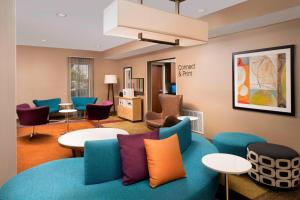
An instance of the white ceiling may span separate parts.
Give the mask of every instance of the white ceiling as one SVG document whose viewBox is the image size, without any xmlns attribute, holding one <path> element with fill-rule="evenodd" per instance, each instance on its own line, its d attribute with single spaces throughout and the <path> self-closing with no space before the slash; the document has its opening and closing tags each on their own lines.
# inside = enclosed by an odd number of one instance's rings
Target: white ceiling
<svg viewBox="0 0 300 200">
<path fill-rule="evenodd" d="M 130 42 L 131 40 L 115 37 L 104 36 L 102 32 L 102 11 L 114 0 L 16 0 L 17 14 L 17 45 L 26 45 L 50 47 L 102 51 Z M 181 14 L 192 17 L 197 18 L 245 1 L 245 0 L 187 0 L 181 4 Z M 144 4 L 153 7 L 171 12 L 174 12 L 175 3 L 168 0 L 144 0 Z M 57 17 L 56 14 L 60 12 L 68 14 L 66 18 Z M 199 9 L 204 9 L 204 12 L 198 12 Z M 132 1 L 139 2 L 138 0 L 130 0 Z"/>
</svg>

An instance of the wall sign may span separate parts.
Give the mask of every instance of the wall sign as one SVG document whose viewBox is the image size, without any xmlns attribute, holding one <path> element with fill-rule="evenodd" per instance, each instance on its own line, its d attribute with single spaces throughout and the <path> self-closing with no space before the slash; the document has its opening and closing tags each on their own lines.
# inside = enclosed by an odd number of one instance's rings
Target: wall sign
<svg viewBox="0 0 300 200">
<path fill-rule="evenodd" d="M 192 77 L 193 75 L 193 71 L 194 71 L 196 67 L 195 64 L 189 64 L 185 65 L 178 65 L 177 68 L 178 69 L 177 72 L 178 77 Z"/>
</svg>

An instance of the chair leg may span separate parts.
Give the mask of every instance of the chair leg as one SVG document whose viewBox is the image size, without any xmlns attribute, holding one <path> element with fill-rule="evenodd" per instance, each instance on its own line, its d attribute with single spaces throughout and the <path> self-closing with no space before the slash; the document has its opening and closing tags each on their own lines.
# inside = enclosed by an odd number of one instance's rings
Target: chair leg
<svg viewBox="0 0 300 200">
<path fill-rule="evenodd" d="M 98 128 L 100 128 L 100 120 L 98 120 Z"/>
<path fill-rule="evenodd" d="M 35 133 L 35 126 L 33 126 L 33 130 L 30 136 L 30 139 L 34 137 Z"/>
</svg>

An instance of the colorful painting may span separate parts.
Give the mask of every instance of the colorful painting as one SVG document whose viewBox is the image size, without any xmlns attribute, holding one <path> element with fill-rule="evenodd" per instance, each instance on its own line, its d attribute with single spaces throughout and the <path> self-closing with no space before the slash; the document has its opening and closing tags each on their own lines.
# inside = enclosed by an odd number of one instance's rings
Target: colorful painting
<svg viewBox="0 0 300 200">
<path fill-rule="evenodd" d="M 132 75 L 132 67 L 126 67 L 124 68 L 123 69 L 123 73 L 124 89 L 132 88 L 132 81 L 131 83 Z"/>
<path fill-rule="evenodd" d="M 144 78 L 132 78 L 132 87 L 134 90 L 135 95 L 142 95 L 140 96 L 144 95 Z"/>
<path fill-rule="evenodd" d="M 277 47 L 241 52 L 233 53 L 233 108 L 238 109 L 256 110 L 258 111 L 290 115 L 295 115 L 294 102 L 294 93 L 293 89 L 294 85 L 293 73 L 294 63 L 294 45 L 290 45 L 288 46 Z"/>
</svg>

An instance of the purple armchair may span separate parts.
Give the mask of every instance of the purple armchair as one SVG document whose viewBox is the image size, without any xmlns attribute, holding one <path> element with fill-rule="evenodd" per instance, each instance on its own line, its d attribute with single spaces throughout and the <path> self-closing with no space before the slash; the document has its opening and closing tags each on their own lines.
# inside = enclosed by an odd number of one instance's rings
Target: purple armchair
<svg viewBox="0 0 300 200">
<path fill-rule="evenodd" d="M 31 126 L 33 127 L 33 131 L 30 136 L 31 139 L 36 133 L 35 132 L 35 126 L 45 124 L 47 124 L 49 120 L 48 121 L 49 111 L 49 107 L 46 106 L 42 107 L 30 107 L 30 105 L 28 104 L 19 104 L 21 105 L 17 105 L 16 109 L 20 124 L 26 126 Z"/>
<path fill-rule="evenodd" d="M 90 120 L 97 120 L 98 122 L 98 127 L 100 127 L 100 120 L 107 119 L 109 117 L 111 106 L 112 108 L 113 103 L 110 101 L 105 101 L 101 103 L 103 104 L 87 104 L 86 109 L 87 115 L 87 119 Z"/>
</svg>

